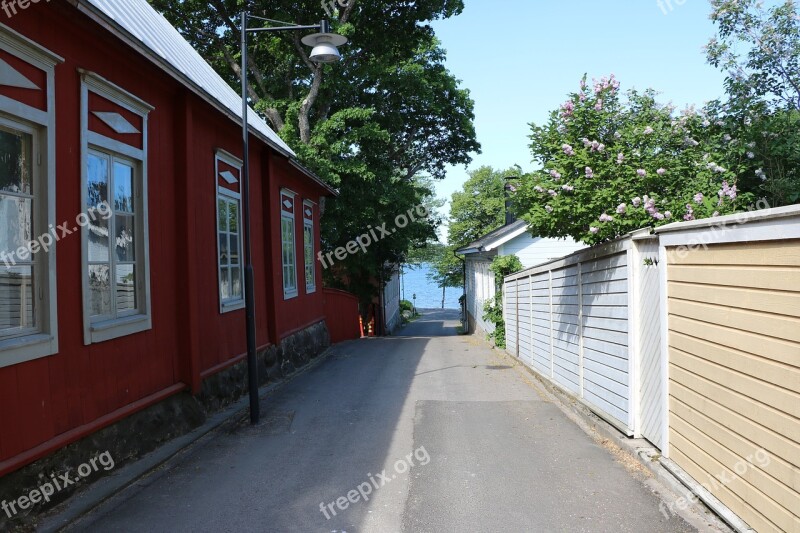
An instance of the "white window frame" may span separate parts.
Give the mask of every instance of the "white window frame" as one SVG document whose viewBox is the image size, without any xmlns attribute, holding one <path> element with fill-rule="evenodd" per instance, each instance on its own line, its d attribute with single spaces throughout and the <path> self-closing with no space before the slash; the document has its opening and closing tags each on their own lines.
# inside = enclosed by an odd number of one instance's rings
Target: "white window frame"
<svg viewBox="0 0 800 533">
<path fill-rule="evenodd" d="M 64 62 L 63 58 L 51 52 L 4 25 L 0 24 L 0 49 L 45 72 L 46 76 L 46 87 L 40 88 L 47 91 L 46 110 L 37 109 L 10 98 L 0 95 L 0 115 L 15 127 L 19 125 L 33 132 L 34 201 L 41 207 L 34 210 L 33 226 L 35 234 L 31 236 L 35 239 L 51 224 L 56 225 L 56 173 L 55 74 L 55 66 Z M 42 250 L 37 253 L 40 257 L 35 266 L 36 300 L 38 325 L 30 334 L 8 337 L 0 340 L 0 368 L 52 355 L 58 352 L 56 250 L 54 246 L 46 252 Z"/>
<path fill-rule="evenodd" d="M 298 284 L 297 268 L 298 264 L 297 257 L 297 245 L 296 224 L 297 202 L 296 193 L 287 189 L 281 189 L 279 194 L 281 219 L 280 230 L 281 254 L 281 273 L 283 288 L 284 300 L 292 299 L 298 296 Z M 285 260 L 287 255 L 285 245 L 283 227 L 287 220 L 291 225 L 291 252 L 289 255 L 293 262 L 289 265 Z M 284 196 L 288 196 L 292 198 L 293 208 L 290 214 L 282 206 Z M 294 286 L 287 285 L 287 280 L 285 274 L 287 268 L 292 268 L 294 271 Z"/>
<path fill-rule="evenodd" d="M 219 306 L 219 310 L 221 314 L 245 308 L 244 271 L 244 231 L 242 225 L 242 208 L 241 193 L 219 186 L 220 172 L 219 162 L 221 161 L 230 166 L 238 169 L 241 184 L 242 161 L 226 151 L 218 149 L 215 156 L 215 183 L 217 191 L 215 205 L 216 219 L 217 265 Z M 238 206 L 239 265 L 240 271 L 240 281 L 242 288 L 242 296 L 222 299 L 222 266 L 220 262 L 221 251 L 219 241 L 220 230 L 219 225 L 219 203 L 220 199 L 231 202 L 236 202 Z"/>
<path fill-rule="evenodd" d="M 304 200 L 303 205 L 303 248 L 304 270 L 306 289 L 306 294 L 311 294 L 316 292 L 316 260 L 315 255 L 316 251 L 315 244 L 315 230 L 314 203 L 309 200 Z M 307 208 L 311 208 L 312 214 L 310 219 L 306 218 L 305 211 Z M 311 233 L 308 242 L 306 239 L 307 231 Z M 310 258 L 307 252 L 310 245 Z"/>
<path fill-rule="evenodd" d="M 136 203 L 140 208 L 135 220 L 137 237 L 135 251 L 137 273 L 136 278 L 137 312 L 126 312 L 118 314 L 116 318 L 91 318 L 90 291 L 88 276 L 88 227 L 81 228 L 82 249 L 81 266 L 83 307 L 84 344 L 88 345 L 134 334 L 152 329 L 152 313 L 150 279 L 148 202 L 148 115 L 154 108 L 142 100 L 98 75 L 84 70 L 78 70 L 81 74 L 81 212 L 86 210 L 88 175 L 87 171 L 88 153 L 95 151 L 135 163 L 134 178 L 136 185 Z M 89 130 L 89 95 L 90 91 L 141 117 L 142 121 L 142 150 Z M 113 255 L 116 251 L 111 245 L 108 252 Z M 110 193 L 108 198 L 109 204 L 114 204 Z"/>
</svg>

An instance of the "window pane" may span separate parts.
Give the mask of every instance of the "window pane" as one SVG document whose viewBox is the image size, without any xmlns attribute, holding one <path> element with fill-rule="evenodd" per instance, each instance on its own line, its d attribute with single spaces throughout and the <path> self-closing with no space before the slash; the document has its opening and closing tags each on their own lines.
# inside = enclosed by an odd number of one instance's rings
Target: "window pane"
<svg viewBox="0 0 800 533">
<path fill-rule="evenodd" d="M 230 201 L 228 209 L 228 227 L 230 232 L 235 233 L 239 232 L 238 225 L 239 207 L 237 202 Z"/>
<path fill-rule="evenodd" d="M 106 262 L 110 260 L 109 239 L 109 221 L 102 218 L 98 218 L 90 222 L 88 228 L 88 260 L 91 262 Z"/>
<path fill-rule="evenodd" d="M 32 175 L 31 170 L 32 166 L 32 136 L 0 125 L 0 191 L 5 191 L 28 195 L 32 194 Z"/>
<path fill-rule="evenodd" d="M 89 281 L 89 294 L 90 302 L 89 304 L 91 316 L 103 316 L 110 315 L 112 308 L 111 303 L 110 270 L 108 265 L 89 265 L 88 271 Z"/>
<path fill-rule="evenodd" d="M 221 299 L 225 300 L 230 298 L 229 271 L 229 270 L 226 266 L 220 269 L 220 289 Z"/>
<path fill-rule="evenodd" d="M 121 211 L 130 213 L 134 213 L 134 196 L 133 169 L 129 164 L 118 162 L 114 162 L 114 207 L 115 211 Z"/>
<path fill-rule="evenodd" d="M 135 226 L 134 221 L 134 217 L 129 215 L 115 215 L 116 222 L 115 227 L 115 245 L 117 260 L 125 262 L 130 262 L 135 261 L 134 230 Z"/>
<path fill-rule="evenodd" d="M 105 202 L 108 202 L 108 160 L 104 157 L 100 157 L 91 153 L 87 155 L 87 208 L 95 207 Z"/>
<path fill-rule="evenodd" d="M 239 237 L 235 234 L 230 234 L 230 244 L 229 248 L 230 254 L 230 262 L 233 266 L 239 264 Z"/>
<path fill-rule="evenodd" d="M 233 267 L 230 269 L 231 279 L 231 298 L 241 298 L 243 293 L 242 290 L 241 267 Z"/>
<path fill-rule="evenodd" d="M 228 213 L 227 212 L 227 207 L 228 203 L 223 199 L 219 199 L 218 202 L 219 219 L 218 224 L 218 231 L 227 231 L 228 227 L 227 222 Z"/>
<path fill-rule="evenodd" d="M 35 303 L 33 297 L 34 289 L 33 266 L 15 266 L 8 268 L 0 267 L 0 337 L 11 336 L 15 335 L 15 330 L 19 330 L 37 327 L 34 310 Z"/>
<path fill-rule="evenodd" d="M 227 233 L 221 232 L 219 235 L 219 261 L 220 265 L 225 266 L 229 264 L 229 252 L 228 247 L 229 239 Z"/>
<path fill-rule="evenodd" d="M 14 252 L 19 248 L 26 245 L 31 241 L 33 232 L 32 223 L 32 201 L 29 199 L 6 196 L 0 193 L 0 251 L 12 255 L 15 261 L 19 261 Z M 30 257 L 25 260 L 30 261 Z"/>
<path fill-rule="evenodd" d="M 125 264 L 117 266 L 116 279 L 116 296 L 117 312 L 133 310 L 137 308 L 136 302 L 135 277 L 135 269 L 134 265 Z"/>
</svg>

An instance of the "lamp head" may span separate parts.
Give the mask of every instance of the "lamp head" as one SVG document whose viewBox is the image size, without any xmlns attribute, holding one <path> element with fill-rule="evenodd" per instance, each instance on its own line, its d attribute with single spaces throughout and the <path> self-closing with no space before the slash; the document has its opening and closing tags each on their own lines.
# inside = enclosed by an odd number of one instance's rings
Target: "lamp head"
<svg viewBox="0 0 800 533">
<path fill-rule="evenodd" d="M 312 48 L 309 58 L 313 61 L 319 63 L 331 63 L 339 61 L 341 57 L 337 47 L 345 44 L 349 41 L 345 37 L 337 34 L 331 33 L 327 21 L 322 21 L 320 25 L 321 32 L 303 37 L 301 41 Z"/>
</svg>

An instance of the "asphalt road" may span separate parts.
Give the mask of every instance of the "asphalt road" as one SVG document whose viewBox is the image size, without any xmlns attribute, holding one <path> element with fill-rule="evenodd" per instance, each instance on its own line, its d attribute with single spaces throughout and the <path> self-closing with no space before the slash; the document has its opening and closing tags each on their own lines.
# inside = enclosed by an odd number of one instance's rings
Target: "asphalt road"
<svg viewBox="0 0 800 533">
<path fill-rule="evenodd" d="M 659 510 L 660 500 L 640 474 L 627 470 L 609 451 L 592 440 L 543 395 L 531 379 L 478 338 L 455 335 L 457 312 L 431 311 L 396 337 L 338 344 L 328 359 L 266 399 L 262 407 L 264 421 L 259 427 L 242 426 L 212 436 L 173 465 L 142 480 L 125 497 L 113 500 L 78 525 L 81 531 L 192 531 L 407 532 L 692 531 L 691 527 L 676 515 L 667 519 Z"/>
</svg>

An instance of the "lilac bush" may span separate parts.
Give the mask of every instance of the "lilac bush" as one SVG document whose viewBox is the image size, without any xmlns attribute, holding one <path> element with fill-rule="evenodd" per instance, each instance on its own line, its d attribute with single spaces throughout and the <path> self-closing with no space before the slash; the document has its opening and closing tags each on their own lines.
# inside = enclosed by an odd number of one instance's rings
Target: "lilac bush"
<svg viewBox="0 0 800 533">
<path fill-rule="evenodd" d="M 518 209 L 535 234 L 548 237 L 570 236 L 577 240 L 592 244 L 615 238 L 638 228 L 661 225 L 679 220 L 691 220 L 731 213 L 752 201 L 751 195 L 740 193 L 736 182 L 742 166 L 731 158 L 737 151 L 737 142 L 724 128 L 725 123 L 710 110 L 686 109 L 677 114 L 673 106 L 658 104 L 653 91 L 621 93 L 619 82 L 612 75 L 589 83 L 584 76 L 577 92 L 570 94 L 568 100 L 551 114 L 547 123 L 540 126 L 532 125 L 531 148 L 534 158 L 543 168 L 521 179 L 516 200 Z"/>
</svg>

